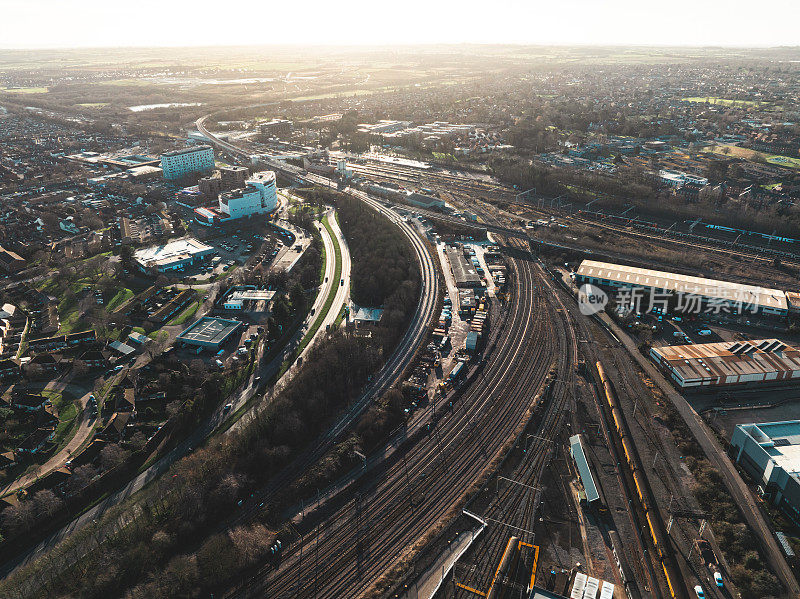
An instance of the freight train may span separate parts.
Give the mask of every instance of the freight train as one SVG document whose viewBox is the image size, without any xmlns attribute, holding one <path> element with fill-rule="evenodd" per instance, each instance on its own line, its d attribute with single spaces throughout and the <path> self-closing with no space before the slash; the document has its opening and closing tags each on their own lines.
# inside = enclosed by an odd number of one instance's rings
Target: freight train
<svg viewBox="0 0 800 599">
<path fill-rule="evenodd" d="M 670 596 L 674 599 L 685 597 L 678 572 L 663 523 L 657 510 L 656 503 L 649 485 L 646 479 L 639 455 L 635 448 L 628 426 L 610 381 L 606 375 L 601 363 L 597 361 L 596 366 L 600 380 L 603 386 L 604 395 L 613 419 L 614 430 L 623 453 L 636 490 L 636 497 L 644 514 L 650 539 L 658 560 L 661 565 L 668 587 Z"/>
</svg>

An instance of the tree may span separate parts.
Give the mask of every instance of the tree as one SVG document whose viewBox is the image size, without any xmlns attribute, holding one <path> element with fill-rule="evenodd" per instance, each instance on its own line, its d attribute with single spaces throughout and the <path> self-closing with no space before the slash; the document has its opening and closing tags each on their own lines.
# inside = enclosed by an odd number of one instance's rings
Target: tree
<svg viewBox="0 0 800 599">
<path fill-rule="evenodd" d="M 37 519 L 45 518 L 49 518 L 56 514 L 63 506 L 63 502 L 51 489 L 44 489 L 37 492 L 32 499 L 34 512 L 36 513 Z"/>
<path fill-rule="evenodd" d="M 65 486 L 65 491 L 68 496 L 76 494 L 89 485 L 97 474 L 96 468 L 89 464 L 87 464 L 74 469 Z"/>
<path fill-rule="evenodd" d="M 110 444 L 103 448 L 100 453 L 100 463 L 103 471 L 108 471 L 122 464 L 131 453 L 123 449 L 119 444 L 113 443 L 115 444 Z"/>
<path fill-rule="evenodd" d="M 33 523 L 35 518 L 32 502 L 24 501 L 17 505 L 8 507 L 3 511 L 2 516 L 3 527 L 6 532 L 12 535 L 19 534 L 29 529 Z"/>
<path fill-rule="evenodd" d="M 166 412 L 169 418 L 175 417 L 181 410 L 181 402 L 177 400 L 173 400 L 166 404 Z"/>
</svg>

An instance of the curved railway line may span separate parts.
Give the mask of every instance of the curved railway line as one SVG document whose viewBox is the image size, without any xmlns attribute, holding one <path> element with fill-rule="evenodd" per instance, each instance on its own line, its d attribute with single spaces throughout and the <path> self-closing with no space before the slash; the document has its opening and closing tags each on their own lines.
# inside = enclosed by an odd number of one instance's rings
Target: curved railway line
<svg viewBox="0 0 800 599">
<path fill-rule="evenodd" d="M 242 506 L 237 514 L 225 525 L 235 525 L 251 520 L 262 511 L 263 504 L 271 499 L 277 493 L 289 486 L 300 474 L 305 472 L 322 458 L 354 423 L 374 399 L 386 392 L 400 377 L 412 359 L 416 350 L 424 340 L 433 319 L 439 287 L 438 275 L 433 258 L 425 242 L 413 228 L 380 204 L 368 198 L 363 198 L 367 204 L 384 215 L 401 228 L 412 245 L 421 270 L 421 287 L 416 312 L 408 329 L 390 358 L 358 399 L 329 429 L 312 448 L 302 454 L 280 472 L 263 488 L 252 495 Z"/>
<path fill-rule="evenodd" d="M 531 408 L 532 399 L 549 372 L 553 355 L 560 351 L 552 320 L 547 318 L 545 299 L 533 290 L 540 276 L 528 256 L 513 259 L 515 274 L 513 298 L 506 314 L 502 315 L 505 325 L 496 329 L 485 363 L 454 405 L 452 411 L 444 414 L 425 439 L 409 448 L 406 453 L 387 466 L 386 475 L 364 483 L 357 497 L 316 527 L 299 525 L 300 538 L 288 547 L 279 564 L 267 564 L 248 582 L 235 589 L 229 596 L 244 597 L 267 595 L 271 597 L 359 596 L 367 592 L 398 559 L 431 530 L 457 505 L 470 485 L 480 477 Z"/>
</svg>

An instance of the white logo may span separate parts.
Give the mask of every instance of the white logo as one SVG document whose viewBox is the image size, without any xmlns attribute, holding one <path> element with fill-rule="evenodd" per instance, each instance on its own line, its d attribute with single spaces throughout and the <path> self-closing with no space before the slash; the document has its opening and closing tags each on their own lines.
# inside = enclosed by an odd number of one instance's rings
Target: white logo
<svg viewBox="0 0 800 599">
<path fill-rule="evenodd" d="M 578 294 L 578 300 L 580 312 L 584 315 L 589 316 L 602 311 L 608 302 L 608 296 L 603 290 L 590 284 L 585 284 L 580 287 Z"/>
</svg>

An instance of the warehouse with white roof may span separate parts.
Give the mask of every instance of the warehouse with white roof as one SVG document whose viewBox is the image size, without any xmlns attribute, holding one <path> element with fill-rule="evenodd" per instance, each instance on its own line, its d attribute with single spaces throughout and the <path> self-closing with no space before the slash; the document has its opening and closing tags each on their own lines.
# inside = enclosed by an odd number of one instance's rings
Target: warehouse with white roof
<svg viewBox="0 0 800 599">
<path fill-rule="evenodd" d="M 191 237 L 187 237 L 164 244 L 136 250 L 132 256 L 141 271 L 147 273 L 161 273 L 178 270 L 182 270 L 186 267 L 199 261 L 210 255 L 215 253 L 215 249 Z"/>
<path fill-rule="evenodd" d="M 750 285 L 653 270 L 591 260 L 583 260 L 576 273 L 577 284 L 589 283 L 601 286 L 616 288 L 637 288 L 656 293 L 698 297 L 702 308 L 707 310 L 712 304 L 721 311 L 738 312 L 746 312 L 770 316 L 785 317 L 789 311 L 785 291 Z"/>
<path fill-rule="evenodd" d="M 756 479 L 774 504 L 782 508 L 797 521 L 800 516 L 800 420 L 778 422 L 743 424 L 737 426 L 732 436 L 731 443 L 734 449 L 737 463 Z"/>
</svg>

